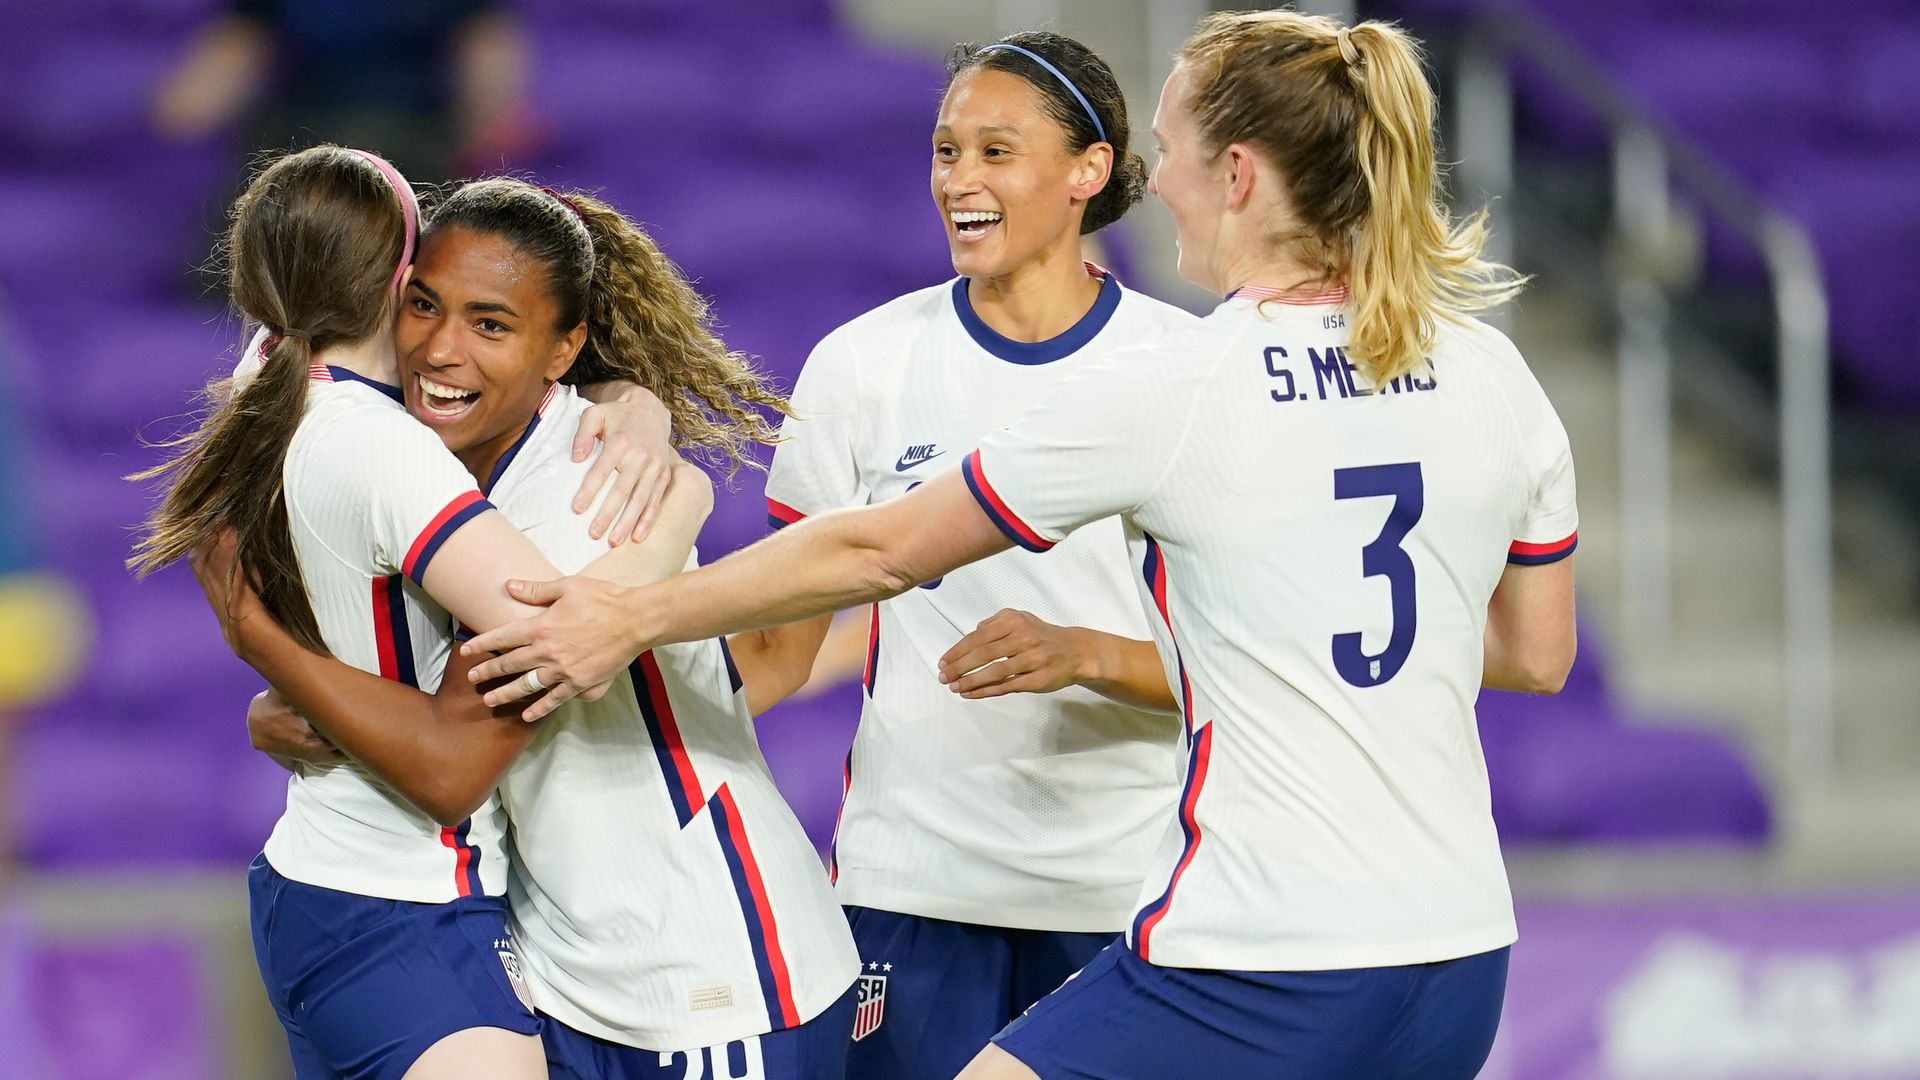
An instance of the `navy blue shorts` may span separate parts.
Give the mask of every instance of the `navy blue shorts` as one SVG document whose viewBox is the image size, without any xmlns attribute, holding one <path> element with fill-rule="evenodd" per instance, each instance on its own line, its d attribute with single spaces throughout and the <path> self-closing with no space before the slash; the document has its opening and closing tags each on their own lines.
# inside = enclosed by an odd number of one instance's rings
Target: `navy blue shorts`
<svg viewBox="0 0 1920 1080">
<path fill-rule="evenodd" d="M 297 1080 L 398 1080 L 427 1049 L 448 1035 L 471 1028 L 494 1027 L 524 1034 L 538 1034 L 542 1023 L 516 993 L 519 967 L 509 941 L 505 898 L 473 896 L 438 905 L 372 898 L 298 883 L 281 876 L 260 856 L 251 864 L 248 875 L 254 951 L 270 1002 L 287 1032 Z"/>
<path fill-rule="evenodd" d="M 846 910 L 864 968 L 856 985 L 862 1005 L 856 1017 L 847 1080 L 950 1080 L 1008 1023 L 1059 986 L 1117 939 L 1117 934 L 1037 931 L 969 924 L 851 906 Z"/>
<path fill-rule="evenodd" d="M 753 1080 L 841 1080 L 845 1074 L 849 1038 L 855 1005 L 851 988 L 827 1010 L 802 1025 L 767 1034 L 691 1051 L 665 1052 L 638 1049 L 584 1034 L 548 1016 L 543 1034 L 550 1080 Z"/>
<path fill-rule="evenodd" d="M 1045 1080 L 1188 1080 L 1199 1075 L 1214 1080 L 1466 1080 L 1476 1076 L 1490 1052 L 1500 1015 L 1506 980 L 1508 949 L 1432 964 L 1307 972 L 1241 972 L 1165 968 L 1146 963 L 1123 944 L 1115 944 L 1075 977 L 992 1040 Z"/>
</svg>

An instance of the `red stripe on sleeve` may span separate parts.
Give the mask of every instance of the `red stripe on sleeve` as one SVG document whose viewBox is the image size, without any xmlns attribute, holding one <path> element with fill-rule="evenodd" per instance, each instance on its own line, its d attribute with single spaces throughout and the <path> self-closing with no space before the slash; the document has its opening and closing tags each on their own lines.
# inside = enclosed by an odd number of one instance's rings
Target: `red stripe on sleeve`
<svg viewBox="0 0 1920 1080">
<path fill-rule="evenodd" d="M 1548 543 L 1533 543 L 1514 541 L 1510 547 L 1510 554 L 1532 556 L 1557 554 L 1574 546 L 1577 542 L 1577 531 L 1562 540 Z"/>
<path fill-rule="evenodd" d="M 991 518 L 1025 548 L 1035 551 L 1046 551 L 1055 546 L 1055 542 L 1045 538 L 1015 514 L 991 484 L 981 463 L 980 451 L 974 450 L 963 462 L 963 473 L 978 500 Z"/>
<path fill-rule="evenodd" d="M 484 496 L 477 490 L 472 490 L 458 496 L 439 512 L 418 535 L 410 547 L 402 565 L 402 572 L 417 581 L 418 577 L 415 573 L 415 567 L 427 547 L 436 540 L 441 529 L 453 518 L 476 503 L 484 501 Z"/>
</svg>

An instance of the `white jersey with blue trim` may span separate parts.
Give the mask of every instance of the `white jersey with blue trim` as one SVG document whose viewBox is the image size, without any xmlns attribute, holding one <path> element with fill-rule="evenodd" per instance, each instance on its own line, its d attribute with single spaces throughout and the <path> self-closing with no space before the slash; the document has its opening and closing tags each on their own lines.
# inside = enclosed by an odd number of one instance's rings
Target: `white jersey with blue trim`
<svg viewBox="0 0 1920 1080">
<path fill-rule="evenodd" d="M 449 652 L 449 617 L 419 585 L 440 546 L 464 524 L 490 508 L 471 477 L 431 431 L 410 416 L 399 401 L 399 389 L 362 378 L 344 368 L 310 367 L 305 413 L 289 446 L 283 470 L 289 526 L 307 594 L 328 651 L 347 664 L 432 693 L 440 681 Z M 505 813 L 493 798 L 457 828 L 444 828 L 356 763 L 300 765 L 289 781 L 286 808 L 265 846 L 266 860 L 283 876 L 302 883 L 367 896 L 431 904 L 506 891 Z M 260 362 L 259 337 L 237 375 Z"/>
<path fill-rule="evenodd" d="M 1118 932 L 1124 928 L 1177 788 L 1177 724 L 1172 718 L 1121 705 L 1075 686 L 1053 694 L 965 700 L 937 681 L 938 658 L 1002 608 L 1022 609 L 1051 624 L 1086 627 L 1143 641 L 1151 634 L 1131 587 L 1134 573 L 1117 519 L 1091 525 L 1047 559 L 1019 551 L 1002 553 L 872 608 L 861 717 L 848 763 L 830 866 L 841 903 L 953 921 L 1047 931 Z M 989 433 L 1003 426 L 1099 354 L 1197 324 L 1193 315 L 1124 288 L 1110 274 L 1088 267 L 1103 282 L 1095 306 L 1071 328 L 1047 342 L 1017 343 L 994 332 L 972 311 L 965 278 L 903 296 L 836 329 L 815 348 L 800 376 L 767 483 L 770 523 L 777 526 L 825 511 L 880 502 L 954 467 Z"/>
<path fill-rule="evenodd" d="M 1567 437 L 1551 405 L 1511 342 L 1479 321 L 1441 322 L 1428 367 L 1379 388 L 1349 358 L 1344 293 L 1290 303 L 1250 289 L 1227 300 L 1197 330 L 1093 363 L 966 460 L 967 478 L 983 508 L 1021 546 L 1042 551 L 1087 524 L 1119 513 L 1136 557 L 1136 586 L 1185 714 L 1187 769 L 1177 812 L 1169 816 L 1128 933 L 1131 946 L 1156 965 L 1213 969 L 1305 970 L 1404 965 L 1453 959 L 1510 945 L 1516 932 L 1475 721 L 1488 602 L 1507 565 L 1563 559 L 1576 545 L 1575 481 Z"/>
<path fill-rule="evenodd" d="M 510 893 L 523 966 L 536 1007 L 581 1032 L 641 1049 L 667 1051 L 713 1045 L 796 1026 L 818 1016 L 850 986 L 860 966 L 847 924 L 833 897 L 817 853 L 779 792 L 759 748 L 736 670 L 722 640 L 662 647 L 640 657 L 598 702 L 573 701 L 555 713 L 501 783 L 513 825 L 514 855 Z M 576 515 L 569 504 L 591 462 L 573 460 L 570 445 L 586 401 L 563 386 L 496 469 L 487 494 L 562 572 L 577 573 L 609 548 L 588 534 L 589 511 Z"/>
</svg>

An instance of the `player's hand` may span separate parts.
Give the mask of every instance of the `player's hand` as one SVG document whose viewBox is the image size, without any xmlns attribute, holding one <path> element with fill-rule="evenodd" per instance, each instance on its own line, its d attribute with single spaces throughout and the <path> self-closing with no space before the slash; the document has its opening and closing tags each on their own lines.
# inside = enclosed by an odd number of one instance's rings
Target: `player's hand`
<svg viewBox="0 0 1920 1080">
<path fill-rule="evenodd" d="M 619 390 L 583 412 L 572 448 L 574 461 L 586 460 L 598 440 L 604 446 L 586 474 L 571 506 L 577 514 L 591 507 L 603 488 L 608 492 L 589 528 L 595 539 L 605 536 L 615 547 L 629 539 L 638 543 L 652 526 L 678 458 L 670 445 L 671 419 L 666 408 L 649 390 L 630 384 L 612 384 Z"/>
<path fill-rule="evenodd" d="M 1024 611 L 1005 609 L 990 617 L 950 648 L 939 660 L 939 680 L 962 697 L 970 699 L 990 698 L 1015 693 L 1049 693 L 1080 682 L 1087 662 L 1077 629 L 1054 626 Z"/>
<path fill-rule="evenodd" d="M 235 655 L 244 658 L 246 654 L 245 633 L 253 628 L 246 625 L 254 618 L 269 619 L 246 571 L 237 554 L 237 540 L 233 531 L 223 529 L 214 539 L 189 554 L 189 564 L 219 623 L 224 640 Z"/>
<path fill-rule="evenodd" d="M 247 712 L 247 726 L 252 747 L 267 755 L 290 771 L 295 771 L 301 762 L 317 765 L 328 765 L 346 761 L 345 757 L 331 742 L 314 730 L 306 720 L 298 715 L 276 690 L 270 689 L 254 696 Z"/>
<path fill-rule="evenodd" d="M 461 647 L 465 656 L 499 653 L 470 669 L 469 679 L 480 684 L 513 675 L 522 676 L 485 694 L 486 705 L 495 707 L 540 694 L 522 714 L 525 721 L 536 721 L 587 689 L 609 683 L 643 651 L 636 641 L 631 590 L 588 577 L 569 577 L 556 581 L 533 583 L 516 580 L 508 582 L 509 594 L 523 603 L 550 608 L 544 613 L 476 636 Z M 526 672 L 535 672 L 536 685 L 529 685 Z"/>
</svg>

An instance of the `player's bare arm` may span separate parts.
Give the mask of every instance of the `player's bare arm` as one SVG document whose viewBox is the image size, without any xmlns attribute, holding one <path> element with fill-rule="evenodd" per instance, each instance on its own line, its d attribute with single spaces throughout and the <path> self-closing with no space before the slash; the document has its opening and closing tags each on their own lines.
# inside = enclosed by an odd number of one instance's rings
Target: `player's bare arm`
<svg viewBox="0 0 1920 1080">
<path fill-rule="evenodd" d="M 822 514 L 785 529 L 717 563 L 652 586 L 632 590 L 578 577 L 546 582 L 515 581 L 508 586 L 521 602 L 550 606 L 543 614 L 477 637 L 462 648 L 470 654 L 504 653 L 480 664 L 469 676 L 478 682 L 538 669 L 543 683 L 562 685 L 528 707 L 524 717 L 538 720 L 567 699 L 562 692 L 584 680 L 601 681 L 653 646 L 784 624 L 891 597 L 966 564 L 1010 548 L 1013 544 L 981 509 L 957 471 L 931 479 L 902 497 L 869 507 Z M 521 680 L 488 694 L 490 703 L 503 704 L 527 695 Z"/>
<path fill-rule="evenodd" d="M 1484 642 L 1484 670 L 1482 684 L 1485 688 L 1540 694 L 1555 694 L 1563 687 L 1576 655 L 1576 636 L 1573 555 L 1543 566 L 1511 565 L 1506 568 L 1490 600 Z"/>
<path fill-rule="evenodd" d="M 239 574 L 231 572 L 231 550 L 224 548 L 195 562 L 215 610 L 227 612 L 221 623 L 236 654 L 271 682 L 321 733 L 442 824 L 455 825 L 479 807 L 538 729 L 520 722 L 514 709 L 487 707 L 477 686 L 462 676 L 472 661 L 451 656 L 438 692 L 432 695 L 306 650 L 271 619 Z M 584 571 L 635 584 L 658 579 L 679 569 L 712 505 L 712 485 L 696 466 L 678 463 L 657 532 L 650 542 L 614 549 Z"/>
<path fill-rule="evenodd" d="M 417 807 L 443 824 L 454 825 L 471 814 L 534 732 L 507 710 L 491 711 L 466 679 L 443 678 L 441 694 L 432 695 L 305 649 L 270 616 L 234 562 L 231 546 L 224 544 L 196 559 L 195 570 L 216 612 L 223 612 L 223 630 L 236 655 L 263 676 L 321 735 L 388 782 Z M 448 676 L 465 666 L 460 657 L 449 658 Z M 250 716 L 249 728 L 258 745 L 262 734 Z"/>
<path fill-rule="evenodd" d="M 728 644 L 748 697 L 749 714 L 757 716 L 788 698 L 807 683 L 832 625 L 833 617 L 829 614 L 795 623 L 730 635 Z"/>
<path fill-rule="evenodd" d="M 1154 643 L 1082 627 L 1058 627 L 1022 610 L 1002 609 L 956 643 L 940 658 L 939 679 L 962 698 L 981 699 L 1016 693 L 1052 693 L 1070 686 L 1081 686 L 1123 705 L 1172 714 L 1179 708 L 1165 677 L 1165 670 Z"/>
</svg>

